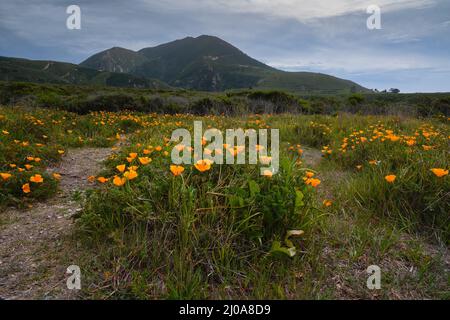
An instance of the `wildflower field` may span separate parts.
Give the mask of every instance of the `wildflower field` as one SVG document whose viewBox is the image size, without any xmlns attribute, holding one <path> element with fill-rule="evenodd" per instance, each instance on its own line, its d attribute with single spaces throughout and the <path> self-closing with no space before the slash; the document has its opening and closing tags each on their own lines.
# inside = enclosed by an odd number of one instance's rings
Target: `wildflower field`
<svg viewBox="0 0 450 320">
<path fill-rule="evenodd" d="M 83 272 L 83 288 L 79 294 L 79 298 L 196 299 L 263 299 L 392 298 L 449 298 L 448 249 L 450 242 L 450 148 L 450 131 L 449 118 L 441 116 L 423 119 L 387 116 L 332 115 L 251 115 L 239 117 L 149 114 L 130 112 L 98 112 L 80 115 L 64 111 L 2 107 L 0 113 L 0 211 L 12 207 L 31 215 L 33 204 L 51 198 L 60 187 L 60 173 L 45 170 L 70 156 L 71 150 L 88 147 L 109 147 L 111 151 L 102 171 L 85 177 L 90 187 L 77 193 L 75 198 L 83 209 L 74 216 L 75 224 L 68 242 L 76 245 L 76 261 L 69 257 L 61 257 L 61 265 L 78 264 Z M 270 151 L 257 165 L 221 165 L 204 160 L 188 165 L 176 165 L 171 162 L 171 153 L 176 145 L 170 138 L 176 128 L 192 129 L 194 120 L 202 121 L 204 128 L 280 129 L 280 168 L 278 173 L 265 172 L 261 176 L 259 168 L 271 159 Z M 382 270 L 382 289 L 373 291 L 366 287 L 366 268 L 377 264 Z M 238 154 L 245 151 L 246 145 L 209 150 L 205 141 L 204 152 Z M 0 212 L 0 231 L 9 225 Z M 194 152 L 190 148 L 177 146 L 185 152 Z"/>
</svg>

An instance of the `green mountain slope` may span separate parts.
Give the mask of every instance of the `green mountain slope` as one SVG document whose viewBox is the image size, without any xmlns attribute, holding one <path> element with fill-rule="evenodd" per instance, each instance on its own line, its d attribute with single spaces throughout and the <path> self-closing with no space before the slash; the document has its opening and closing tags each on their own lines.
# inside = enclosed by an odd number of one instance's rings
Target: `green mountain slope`
<svg viewBox="0 0 450 320">
<path fill-rule="evenodd" d="M 212 91 L 220 91 L 229 89 L 250 88 L 278 89 L 301 93 L 310 92 L 327 92 L 331 93 L 368 91 L 367 89 L 353 82 L 322 74 L 301 72 L 286 72 L 275 69 L 252 58 L 230 44 L 216 37 L 203 35 L 196 38 L 189 37 L 150 48 L 144 48 L 137 52 L 121 48 L 113 48 L 97 54 L 82 62 L 81 66 L 107 71 L 126 72 L 138 76 L 148 78 L 155 78 L 174 86 L 197 90 Z"/>
<path fill-rule="evenodd" d="M 123 87 L 150 88 L 167 88 L 167 85 L 158 80 L 139 77 L 130 74 L 120 73 L 104 72 L 68 63 L 49 61 L 41 61 L 4 57 L 0 57 L 0 80 L 7 81 L 20 81 L 46 83 L 89 85 L 101 85 Z"/>
</svg>

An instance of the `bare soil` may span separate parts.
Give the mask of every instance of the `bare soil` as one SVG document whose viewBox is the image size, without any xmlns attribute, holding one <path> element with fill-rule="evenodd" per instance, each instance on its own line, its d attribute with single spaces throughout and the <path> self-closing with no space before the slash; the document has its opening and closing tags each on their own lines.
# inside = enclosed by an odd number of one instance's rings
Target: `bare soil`
<svg viewBox="0 0 450 320">
<path fill-rule="evenodd" d="M 80 204 L 73 200 L 75 192 L 81 192 L 86 189 L 92 188 L 93 184 L 87 181 L 88 176 L 97 174 L 102 169 L 102 162 L 112 153 L 111 148 L 83 148 L 70 150 L 58 166 L 50 168 L 47 171 L 61 173 L 60 190 L 56 196 L 48 201 L 34 204 L 27 210 L 21 210 L 14 208 L 9 208 L 1 213 L 2 221 L 0 228 L 0 299 L 73 299 L 76 295 L 75 290 L 68 290 L 66 283 L 66 268 L 72 264 L 77 264 L 75 260 L 77 244 L 70 240 L 73 223 L 72 216 L 81 210 Z"/>
</svg>

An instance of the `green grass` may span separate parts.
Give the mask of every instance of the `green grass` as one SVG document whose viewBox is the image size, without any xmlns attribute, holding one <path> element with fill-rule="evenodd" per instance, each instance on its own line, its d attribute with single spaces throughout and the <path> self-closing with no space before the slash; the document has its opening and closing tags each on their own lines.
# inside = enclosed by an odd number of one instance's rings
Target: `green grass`
<svg viewBox="0 0 450 320">
<path fill-rule="evenodd" d="M 118 176 L 117 165 L 126 163 L 130 152 L 137 152 L 141 157 L 145 149 L 151 149 L 152 162 L 147 166 L 131 163 L 139 166 L 137 178 L 120 187 L 108 184 L 88 196 L 83 213 L 78 221 L 79 237 L 95 255 L 95 260 L 88 259 L 84 268 L 88 270 L 89 285 L 84 292 L 85 297 L 107 298 L 170 299 L 248 299 L 419 298 L 445 298 L 447 281 L 443 259 L 439 254 L 443 247 L 435 243 L 445 242 L 447 222 L 439 219 L 448 204 L 439 197 L 448 192 L 448 176 L 437 182 L 428 167 L 438 165 L 449 168 L 441 152 L 447 148 L 445 143 L 437 143 L 448 136 L 448 125 L 436 120 L 431 123 L 411 119 L 353 116 L 338 117 L 281 115 L 245 118 L 205 117 L 204 122 L 216 128 L 244 127 L 269 125 L 281 129 L 282 151 L 282 171 L 271 179 L 259 176 L 253 166 L 213 166 L 211 170 L 202 173 L 187 165 L 182 176 L 175 177 L 169 172 L 170 159 L 163 151 L 170 151 L 173 146 L 164 141 L 173 129 L 180 127 L 191 128 L 194 116 L 160 117 L 153 115 L 144 120 L 148 125 L 130 138 L 132 143 L 107 163 L 107 169 L 100 174 L 106 177 Z M 419 137 L 415 146 L 407 146 L 403 140 L 400 145 L 372 142 L 365 152 L 354 150 L 341 154 L 338 149 L 343 139 L 356 130 L 366 130 L 380 121 L 400 135 L 409 136 L 425 124 L 439 131 L 432 142 L 437 146 L 427 157 L 415 151 L 409 159 L 407 150 L 420 147 Z M 311 166 L 322 183 L 317 189 L 304 185 L 305 166 L 299 162 L 297 145 L 305 142 L 314 146 L 329 145 L 333 152 Z M 274 241 L 285 247 L 284 237 L 289 230 L 304 230 L 305 235 L 292 239 L 298 253 L 292 258 L 272 251 Z M 366 268 L 374 263 L 382 268 L 382 291 L 371 291 L 366 288 Z M 354 163 L 368 160 L 375 156 L 385 162 L 386 167 L 365 168 L 361 171 L 354 169 Z M 399 168 L 396 184 L 389 185 L 384 179 L 387 170 Z M 411 202 L 411 189 L 422 201 Z M 329 208 L 322 205 L 323 199 L 331 199 L 333 203 Z M 404 219 L 405 202 L 409 204 L 408 219 Z M 297 191 L 301 192 L 303 199 L 296 202 Z M 258 185 L 256 192 L 249 186 L 254 183 Z M 150 147 L 163 146 L 160 152 Z M 433 223 L 423 217 L 434 217 Z"/>
</svg>

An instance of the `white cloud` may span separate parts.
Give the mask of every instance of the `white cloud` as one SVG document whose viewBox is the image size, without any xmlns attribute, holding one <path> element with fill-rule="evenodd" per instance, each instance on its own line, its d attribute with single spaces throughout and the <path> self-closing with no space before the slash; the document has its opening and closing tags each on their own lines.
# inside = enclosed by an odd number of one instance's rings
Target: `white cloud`
<svg viewBox="0 0 450 320">
<path fill-rule="evenodd" d="M 159 0 L 157 6 L 163 8 L 170 10 L 207 10 L 215 10 L 236 13 L 243 13 L 260 14 L 275 17 L 291 18 L 296 19 L 302 22 L 307 22 L 311 20 L 345 15 L 358 12 L 365 13 L 369 5 L 375 4 L 381 7 L 384 12 L 427 7 L 435 4 L 437 0 L 341 0 L 237 0 L 185 0 L 182 2 L 175 0 Z M 142 0 L 152 6 L 155 6 L 155 0 Z"/>
<path fill-rule="evenodd" d="M 313 70 L 322 71 L 336 70 L 348 73 L 360 73 L 383 72 L 416 69 L 433 69 L 440 70 L 450 68 L 450 63 L 447 59 L 437 58 L 430 59 L 429 57 L 423 55 L 410 53 L 406 55 L 402 52 L 395 53 L 395 52 L 379 50 L 360 50 L 362 49 L 352 50 L 351 48 L 341 49 L 319 49 L 315 50 L 313 55 L 309 53 L 301 53 L 293 57 L 288 57 L 281 59 L 268 60 L 267 62 L 270 66 L 289 71 Z"/>
</svg>

